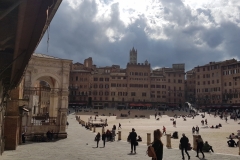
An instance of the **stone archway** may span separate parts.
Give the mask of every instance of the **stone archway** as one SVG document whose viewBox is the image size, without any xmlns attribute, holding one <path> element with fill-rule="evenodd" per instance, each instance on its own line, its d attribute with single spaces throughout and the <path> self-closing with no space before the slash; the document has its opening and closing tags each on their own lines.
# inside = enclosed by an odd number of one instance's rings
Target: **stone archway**
<svg viewBox="0 0 240 160">
<path fill-rule="evenodd" d="M 68 107 L 68 93 L 69 79 L 71 60 L 61 59 L 41 54 L 33 54 L 26 70 L 24 78 L 25 78 L 24 93 L 24 98 L 29 100 L 28 107 L 30 110 L 27 120 L 23 124 L 27 130 L 28 133 L 37 132 L 41 132 L 45 133 L 49 130 L 52 130 L 57 133 L 62 133 L 61 136 L 66 138 L 66 126 Z M 49 90 L 44 90 L 40 82 L 45 82 L 49 88 Z M 42 109 L 43 103 L 46 108 Z M 48 93 L 46 97 L 44 94 Z"/>
</svg>

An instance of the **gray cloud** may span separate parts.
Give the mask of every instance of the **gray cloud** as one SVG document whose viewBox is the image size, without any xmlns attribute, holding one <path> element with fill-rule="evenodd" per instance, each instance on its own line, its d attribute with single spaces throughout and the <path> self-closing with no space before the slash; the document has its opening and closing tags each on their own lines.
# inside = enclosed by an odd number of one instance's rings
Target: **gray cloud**
<svg viewBox="0 0 240 160">
<path fill-rule="evenodd" d="M 133 47 L 138 50 L 138 61 L 141 63 L 148 59 L 152 66 L 170 67 L 174 63 L 185 63 L 187 71 L 198 65 L 202 65 L 212 61 L 219 61 L 225 58 L 231 58 L 235 57 L 239 58 L 240 43 L 239 32 L 240 34 L 239 19 L 235 22 L 224 19 L 217 23 L 211 8 L 198 8 L 194 13 L 192 8 L 183 4 L 181 0 L 161 0 L 159 6 L 164 7 L 163 15 L 154 15 L 155 18 L 163 17 L 164 23 L 159 27 L 157 23 L 155 28 L 151 28 L 148 23 L 148 18 L 143 14 L 138 14 L 138 18 L 127 26 L 120 18 L 121 14 L 119 4 L 113 1 L 101 0 L 100 2 L 110 6 L 110 10 L 109 19 L 96 19 L 98 12 L 98 3 L 93 0 L 91 1 L 83 1 L 75 10 L 69 6 L 67 1 L 63 1 L 52 22 L 50 28 L 50 40 L 48 54 L 47 51 L 47 35 L 46 33 L 36 51 L 58 57 L 67 59 L 71 59 L 75 62 L 83 62 L 84 58 L 92 57 L 94 62 L 98 66 L 102 66 L 118 64 L 125 68 L 129 58 L 129 50 Z M 161 33 L 167 37 L 156 39 L 150 37 L 149 34 L 154 35 Z M 108 30 L 112 32 L 111 38 L 107 34 Z M 160 33 L 155 33 L 157 31 Z"/>
</svg>

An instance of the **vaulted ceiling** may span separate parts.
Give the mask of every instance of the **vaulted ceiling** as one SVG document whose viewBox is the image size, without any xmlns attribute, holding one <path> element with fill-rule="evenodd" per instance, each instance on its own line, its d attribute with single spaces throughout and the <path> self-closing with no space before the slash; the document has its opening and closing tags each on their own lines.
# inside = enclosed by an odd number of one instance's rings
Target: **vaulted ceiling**
<svg viewBox="0 0 240 160">
<path fill-rule="evenodd" d="M 20 81 L 25 69 L 32 54 L 36 48 L 44 34 L 55 14 L 62 0 L 0 0 L 0 81 L 2 81 L 6 90 L 11 89 L 17 86 Z"/>
</svg>

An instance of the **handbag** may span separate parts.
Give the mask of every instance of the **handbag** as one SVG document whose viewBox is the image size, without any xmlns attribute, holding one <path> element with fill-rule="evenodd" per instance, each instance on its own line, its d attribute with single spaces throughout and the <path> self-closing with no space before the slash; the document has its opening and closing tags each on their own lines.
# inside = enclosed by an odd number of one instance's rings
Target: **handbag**
<svg viewBox="0 0 240 160">
<path fill-rule="evenodd" d="M 136 146 L 138 146 L 138 142 L 136 140 L 135 145 Z"/>
</svg>

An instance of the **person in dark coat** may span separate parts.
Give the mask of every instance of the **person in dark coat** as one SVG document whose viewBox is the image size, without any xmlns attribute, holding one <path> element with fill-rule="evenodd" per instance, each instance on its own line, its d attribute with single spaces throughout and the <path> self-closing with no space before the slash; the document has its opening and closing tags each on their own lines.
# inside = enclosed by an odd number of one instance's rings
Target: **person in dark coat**
<svg viewBox="0 0 240 160">
<path fill-rule="evenodd" d="M 203 143 L 204 145 L 203 140 L 201 137 L 201 135 L 198 135 L 196 142 L 197 142 L 197 153 L 196 157 L 199 157 L 199 152 L 201 152 L 203 156 L 204 159 L 205 157 L 205 156 L 202 150 L 203 148 Z"/>
<path fill-rule="evenodd" d="M 195 132 L 195 127 L 193 126 L 192 130 L 192 134 L 196 133 Z"/>
<path fill-rule="evenodd" d="M 138 133 L 136 133 L 134 128 L 132 128 L 132 132 L 130 132 L 129 137 L 129 139 L 131 143 L 131 154 L 133 152 L 133 148 L 135 153 L 136 153 L 136 144 L 137 140 L 136 142 L 137 134 Z"/>
<path fill-rule="evenodd" d="M 200 127 L 196 126 L 196 130 L 195 128 L 197 135 L 199 132 L 199 128 Z"/>
<path fill-rule="evenodd" d="M 154 149 L 156 156 L 157 157 L 152 159 L 155 160 L 162 160 L 163 156 L 163 144 L 161 140 L 162 134 L 160 130 L 159 129 L 155 130 L 154 130 L 153 136 L 154 134 L 154 140 L 152 144 L 152 146 Z"/>
<path fill-rule="evenodd" d="M 103 147 L 105 147 L 105 145 L 106 135 L 104 131 L 102 135 Z"/>
<path fill-rule="evenodd" d="M 22 143 L 25 143 L 25 133 L 23 131 L 22 136 Z"/>
<path fill-rule="evenodd" d="M 231 137 L 229 141 L 227 141 L 229 147 L 233 147 L 237 146 L 237 144 Z"/>
<path fill-rule="evenodd" d="M 98 133 L 95 138 L 95 139 L 97 142 L 97 149 L 98 147 L 98 146 L 100 139 L 101 136 L 99 132 Z"/>
<path fill-rule="evenodd" d="M 190 158 L 190 157 L 187 150 L 188 148 L 189 139 L 186 137 L 184 133 L 183 132 L 182 137 L 180 140 L 181 149 L 182 157 L 183 160 L 185 159 L 184 156 L 184 149 L 186 154 L 187 154 L 189 160 Z"/>
</svg>

